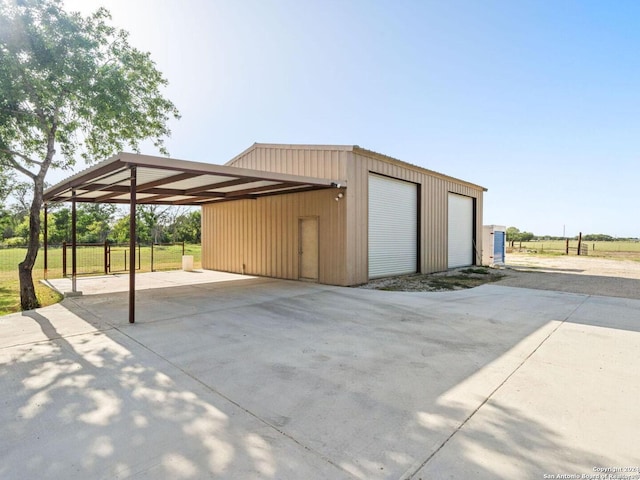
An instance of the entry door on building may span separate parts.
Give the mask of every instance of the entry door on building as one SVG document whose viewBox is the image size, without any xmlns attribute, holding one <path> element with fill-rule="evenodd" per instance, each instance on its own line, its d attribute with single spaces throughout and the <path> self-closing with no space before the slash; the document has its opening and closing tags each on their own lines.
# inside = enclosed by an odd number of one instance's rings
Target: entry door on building
<svg viewBox="0 0 640 480">
<path fill-rule="evenodd" d="M 505 259 L 504 260 L 505 248 L 505 232 L 501 231 L 494 231 L 494 243 L 493 262 L 499 264 L 504 263 Z"/>
<path fill-rule="evenodd" d="M 319 268 L 318 263 L 319 255 L 318 242 L 319 238 L 318 221 L 318 217 L 303 217 L 299 219 L 299 278 L 303 280 L 318 281 L 318 276 Z"/>
</svg>

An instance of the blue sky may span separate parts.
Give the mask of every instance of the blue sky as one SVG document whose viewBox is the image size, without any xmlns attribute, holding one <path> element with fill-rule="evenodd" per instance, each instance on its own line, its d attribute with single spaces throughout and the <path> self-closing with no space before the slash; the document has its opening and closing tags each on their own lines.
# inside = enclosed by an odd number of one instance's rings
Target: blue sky
<svg viewBox="0 0 640 480">
<path fill-rule="evenodd" d="M 354 144 L 487 187 L 483 223 L 513 226 L 542 235 L 593 233 L 640 237 L 637 209 L 640 202 L 640 1 L 483 1 L 229 0 L 65 0 L 68 9 L 87 13 L 102 5 L 111 10 L 114 24 L 131 32 L 131 44 L 150 53 L 171 84 L 166 93 L 179 107 L 183 118 L 172 125 L 173 134 L 167 143 L 172 157 L 222 164 L 255 142 L 280 143 Z M 143 153 L 156 154 L 150 146 Z M 50 181 L 64 178 L 58 173 Z"/>
</svg>

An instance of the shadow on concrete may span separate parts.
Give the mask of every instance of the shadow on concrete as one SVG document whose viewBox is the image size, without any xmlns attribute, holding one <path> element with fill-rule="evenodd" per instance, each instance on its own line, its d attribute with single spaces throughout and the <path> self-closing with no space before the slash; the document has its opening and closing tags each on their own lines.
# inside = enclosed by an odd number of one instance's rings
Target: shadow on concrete
<svg viewBox="0 0 640 480">
<path fill-rule="evenodd" d="M 511 267 L 505 271 L 505 277 L 498 281 L 499 285 L 555 291 L 583 294 L 625 298 L 640 299 L 640 280 L 618 277 L 602 276 L 530 271 L 530 268 Z"/>
<path fill-rule="evenodd" d="M 441 451 L 412 476 L 402 477 L 420 480 L 466 478 L 482 479 L 543 478 L 588 478 L 596 465 L 607 465 L 608 459 L 575 443 L 569 445 L 556 431 L 529 414 L 523 409 L 507 406 L 498 401 L 494 401 L 484 407 L 487 411 L 485 416 L 490 416 L 491 422 L 471 422 L 457 432 L 451 448 Z M 562 450 L 562 461 L 558 461 L 558 450 Z M 558 474 L 577 475 L 573 477 L 559 477 Z"/>
<path fill-rule="evenodd" d="M 295 282 L 256 279 L 245 282 L 220 283 L 137 292 L 140 324 L 126 325 L 126 293 L 67 299 L 63 306 L 80 317 L 88 315 L 116 328 L 62 338 L 46 310 L 23 314 L 38 324 L 49 341 L 2 349 L 0 385 L 13 396 L 1 409 L 5 430 L 0 477 L 7 478 L 319 478 L 411 478 L 454 434 L 462 441 L 457 460 L 474 466 L 478 478 L 514 478 L 482 460 L 482 451 L 504 452 L 524 468 L 541 478 L 548 471 L 543 462 L 561 452 L 576 465 L 589 464 L 598 453 L 578 444 L 567 446 L 545 422 L 521 409 L 510 408 L 497 402 L 484 403 L 555 328 L 584 305 L 585 297 L 543 293 L 532 295 L 525 290 L 484 287 L 469 291 L 434 294 L 412 294 L 336 288 Z M 493 410 L 493 428 L 484 431 L 467 421 L 482 405 Z"/>
<path fill-rule="evenodd" d="M 549 272 L 547 271 L 562 273 L 581 273 L 585 271 L 584 269 L 577 269 L 554 267 L 541 266 L 523 265 L 509 265 L 508 268 L 513 270 L 520 271 L 534 271 Z"/>
<path fill-rule="evenodd" d="M 48 317 L 32 310 L 24 315 L 37 322 L 51 341 L 14 347 L 9 360 L 3 358 L 2 383 L 12 385 L 10 416 L 3 418 L 3 460 L 0 466 L 0 477 L 5 478 L 226 478 L 226 472 L 234 472 L 234 478 L 252 478 L 258 471 L 262 476 L 276 478 L 280 469 L 286 472 L 305 471 L 304 454 L 299 447 L 290 448 L 287 444 L 280 453 L 272 444 L 273 437 L 282 437 L 254 418 L 236 421 L 237 407 L 157 356 L 116 330 L 62 338 Z"/>
</svg>

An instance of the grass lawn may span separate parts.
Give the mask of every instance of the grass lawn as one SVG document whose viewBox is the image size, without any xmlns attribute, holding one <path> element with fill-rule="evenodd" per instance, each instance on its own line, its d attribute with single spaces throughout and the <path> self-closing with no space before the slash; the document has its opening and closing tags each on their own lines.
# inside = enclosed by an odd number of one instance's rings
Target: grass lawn
<svg viewBox="0 0 640 480">
<path fill-rule="evenodd" d="M 0 316 L 20 311 L 20 295 L 17 265 L 24 259 L 26 248 L 2 248 L 0 252 Z M 78 247 L 77 252 L 77 270 L 79 275 L 104 274 L 104 249 L 101 245 L 96 247 Z M 170 246 L 155 246 L 153 250 L 153 271 L 163 270 L 180 269 L 182 265 L 182 245 L 172 245 Z M 44 277 L 43 250 L 40 249 L 36 263 L 33 270 L 33 277 L 37 296 L 42 306 L 54 304 L 62 300 L 62 296 L 40 283 Z M 121 273 L 128 270 L 128 248 L 123 246 L 112 246 L 110 254 L 110 273 Z M 48 249 L 48 278 L 61 278 L 63 273 L 62 266 L 62 248 L 56 247 Z M 151 247 L 139 247 L 137 254 L 139 261 L 137 268 L 138 273 L 151 271 Z M 199 269 L 201 262 L 201 250 L 200 245 L 185 245 L 184 255 L 194 255 L 194 267 Z M 67 255 L 67 274 L 71 275 L 71 250 L 68 246 Z"/>
<path fill-rule="evenodd" d="M 19 283 L 18 279 L 11 278 L 3 272 L 0 275 L 0 316 L 20 311 L 20 296 Z M 40 278 L 36 279 L 34 273 L 34 283 L 38 300 L 43 307 L 57 303 L 62 300 L 63 296 L 39 282 Z M 15 278 L 18 274 L 10 276 Z"/>
</svg>

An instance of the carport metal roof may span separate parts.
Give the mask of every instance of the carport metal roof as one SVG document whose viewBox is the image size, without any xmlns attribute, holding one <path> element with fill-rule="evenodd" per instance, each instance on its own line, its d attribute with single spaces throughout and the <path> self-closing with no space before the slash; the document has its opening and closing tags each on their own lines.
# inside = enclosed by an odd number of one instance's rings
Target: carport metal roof
<svg viewBox="0 0 640 480">
<path fill-rule="evenodd" d="M 130 203 L 131 191 L 131 168 L 136 167 L 136 202 L 144 204 L 199 205 L 224 201 L 256 198 L 263 196 L 300 192 L 346 185 L 343 181 L 306 177 L 174 159 L 127 153 L 120 153 L 69 178 L 44 191 L 44 203 L 71 201 L 75 191 L 75 200 L 79 202 L 112 203 Z"/>
<path fill-rule="evenodd" d="M 44 250 L 45 278 L 47 269 L 47 203 L 72 202 L 72 291 L 76 293 L 76 202 L 109 203 L 124 203 L 130 205 L 130 227 L 129 266 L 135 265 L 136 259 L 136 204 L 190 205 L 194 206 L 274 195 L 303 192 L 321 189 L 346 187 L 346 182 L 342 181 L 292 175 L 166 158 L 126 153 L 120 153 L 113 157 L 97 164 L 65 180 L 46 190 L 43 197 L 45 207 Z M 129 268 L 129 323 L 135 323 L 135 268 Z"/>
</svg>

